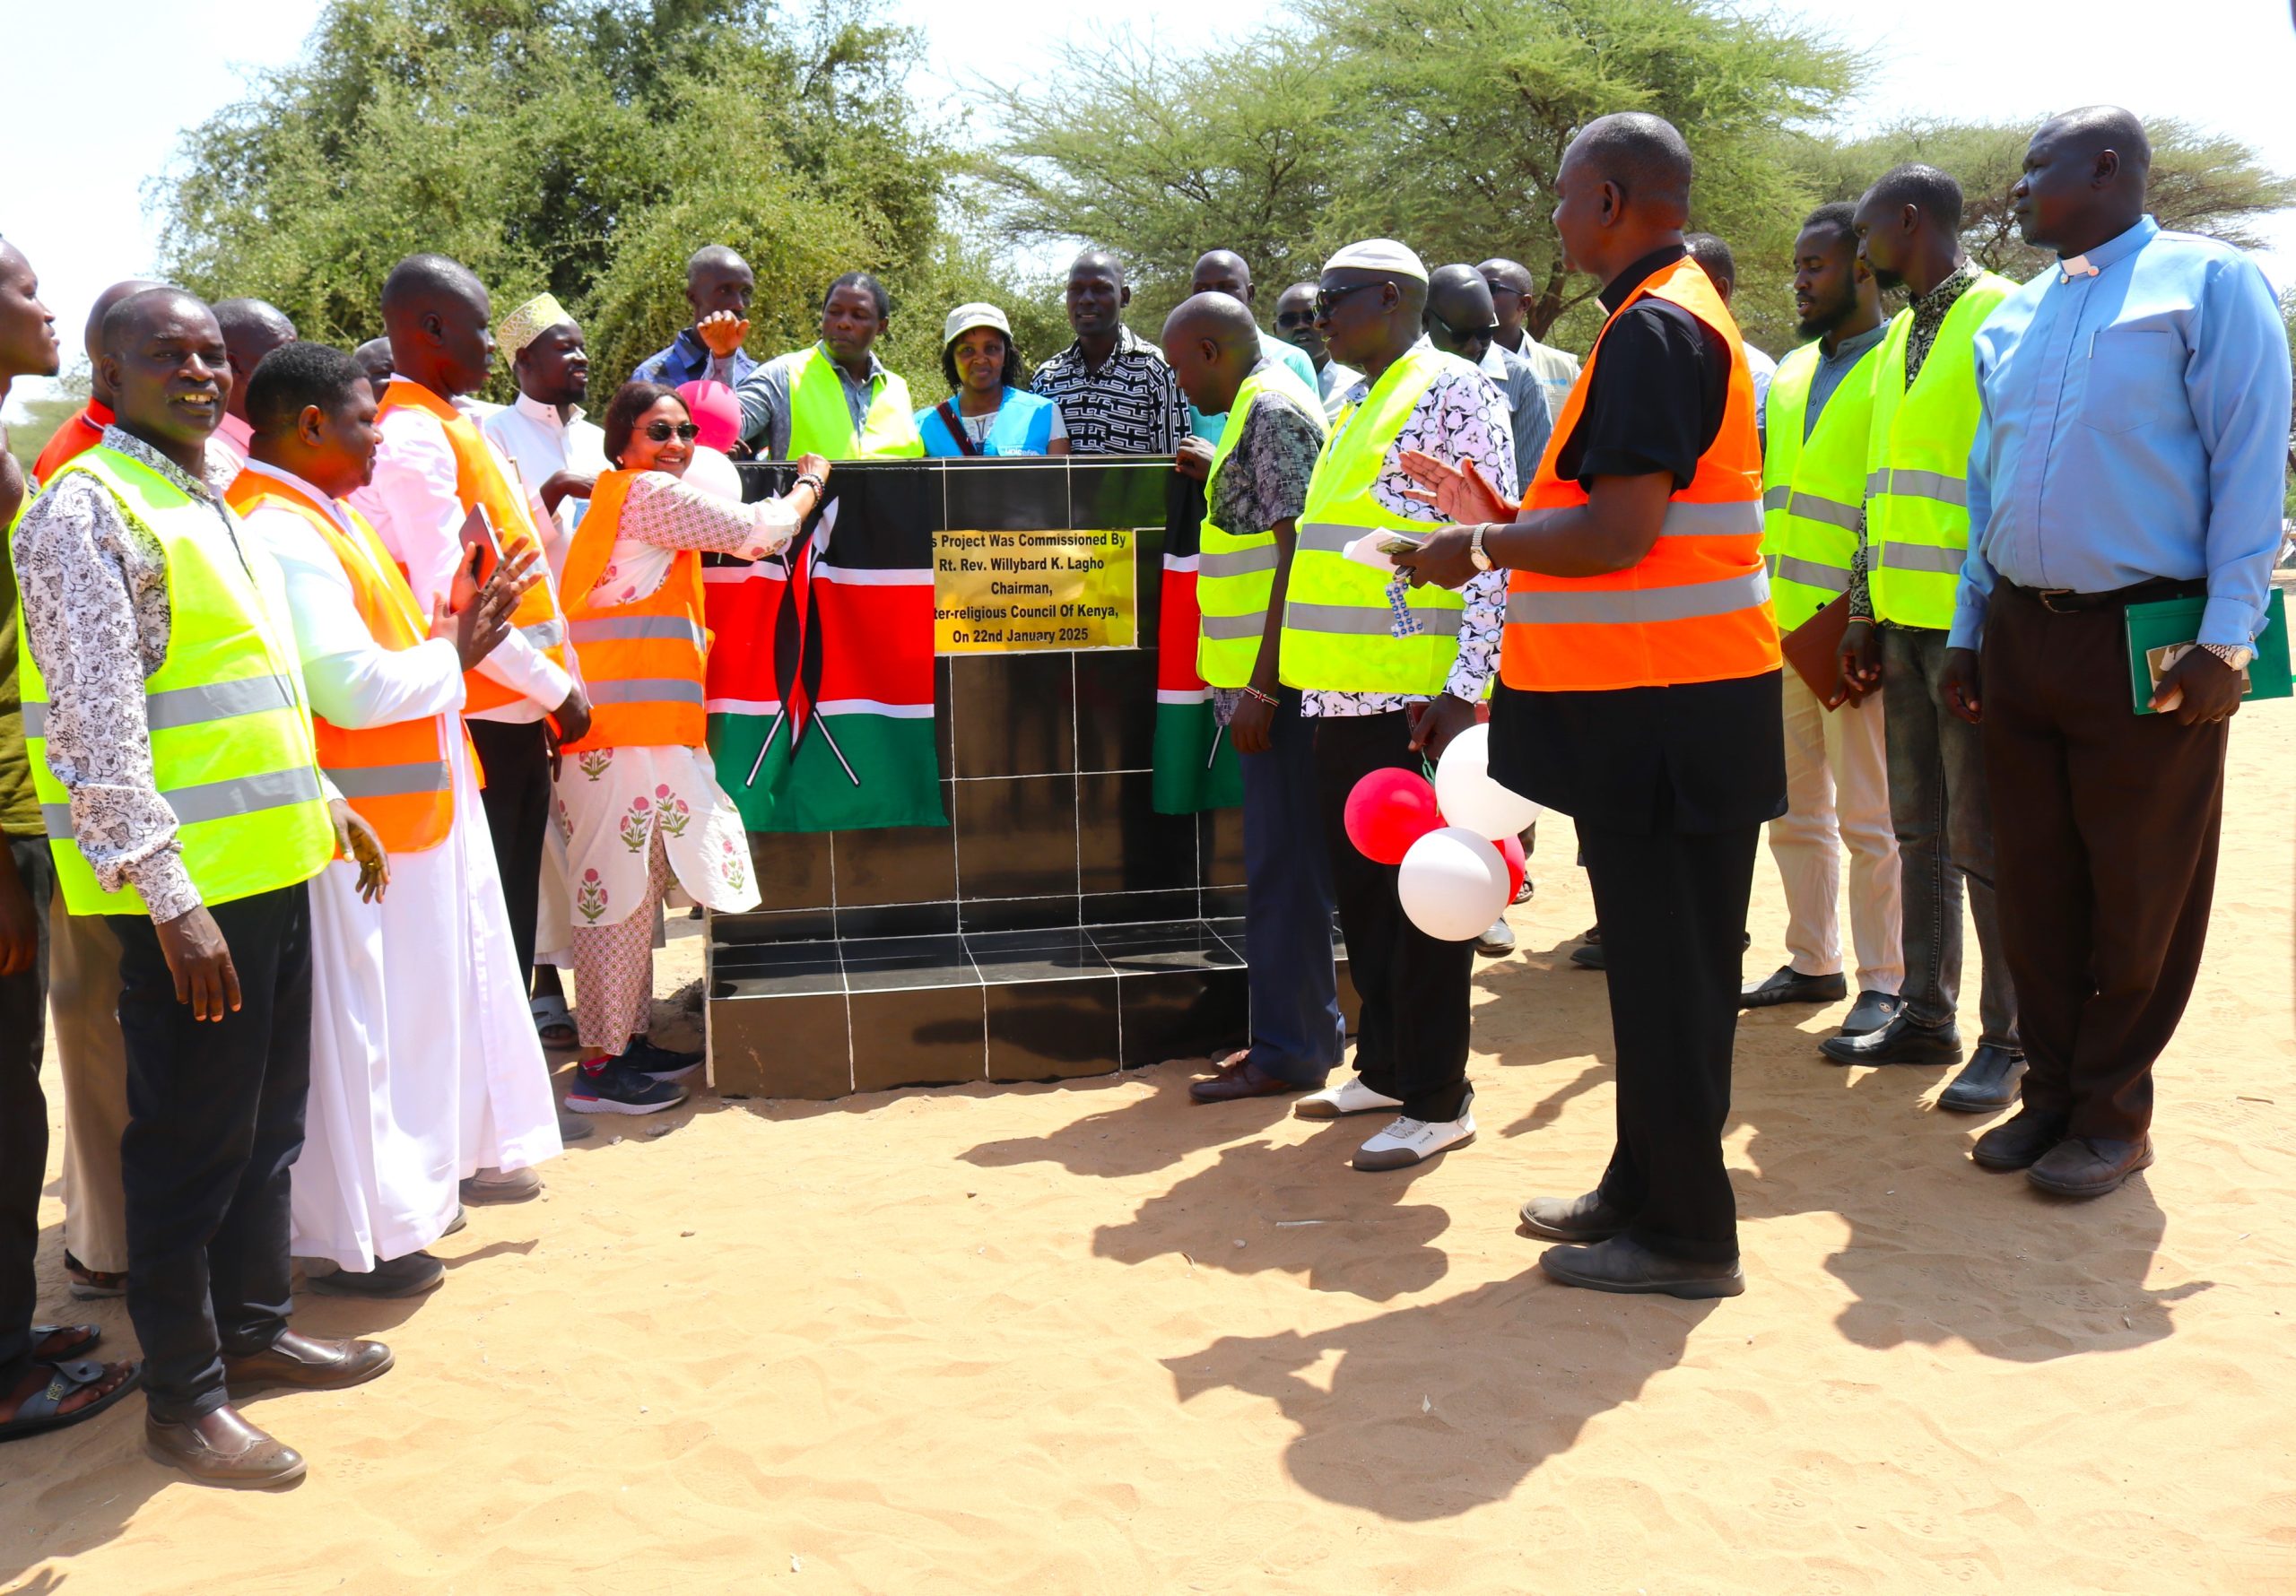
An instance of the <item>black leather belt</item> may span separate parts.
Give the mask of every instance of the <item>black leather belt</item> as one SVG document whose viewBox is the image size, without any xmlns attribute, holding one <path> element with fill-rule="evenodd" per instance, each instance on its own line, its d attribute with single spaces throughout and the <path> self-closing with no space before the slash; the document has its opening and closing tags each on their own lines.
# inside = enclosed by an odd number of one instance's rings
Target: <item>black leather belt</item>
<svg viewBox="0 0 2296 1596">
<path fill-rule="evenodd" d="M 2053 613 L 2070 614 L 2117 609 L 2131 604 L 2182 597 L 2205 596 L 2207 589 L 2205 579 L 2154 578 L 2119 589 L 2096 593 L 2029 588 L 2003 580 L 2002 586 L 2022 595 Z"/>
</svg>

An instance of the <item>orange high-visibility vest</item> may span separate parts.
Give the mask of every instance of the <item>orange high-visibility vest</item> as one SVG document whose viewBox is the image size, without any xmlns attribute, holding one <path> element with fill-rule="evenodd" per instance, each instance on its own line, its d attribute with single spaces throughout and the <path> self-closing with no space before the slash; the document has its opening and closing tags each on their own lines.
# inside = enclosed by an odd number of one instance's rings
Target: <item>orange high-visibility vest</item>
<svg viewBox="0 0 2296 1596">
<path fill-rule="evenodd" d="M 481 430 L 445 399 L 406 378 L 395 377 L 387 386 L 378 406 L 378 421 L 397 408 L 417 408 L 439 420 L 457 461 L 457 494 L 465 512 L 483 504 L 506 551 L 519 537 L 529 539 L 539 551 L 544 545 L 534 525 L 524 490 L 514 477 L 505 477 Z M 511 619 L 513 627 L 560 668 L 567 668 L 566 621 L 547 578 L 523 595 Z M 521 695 L 474 670 L 466 672 L 465 715 L 517 703 Z"/>
<path fill-rule="evenodd" d="M 436 716 L 361 729 L 342 728 L 314 714 L 313 720 L 317 762 L 352 807 L 374 827 L 387 849 L 393 853 L 425 851 L 446 839 L 453 818 L 453 781 L 446 738 L 462 734 L 448 716 Z M 261 507 L 283 508 L 301 517 L 334 552 L 351 585 L 356 607 L 376 644 L 388 652 L 404 652 L 424 642 L 427 630 L 409 586 L 378 535 L 354 508 L 337 502 L 356 536 L 347 533 L 326 507 L 294 486 L 262 472 L 243 470 L 225 496 L 230 507 L 244 516 Z"/>
<path fill-rule="evenodd" d="M 1732 353 L 1724 421 L 1689 482 L 1672 496 L 1660 533 L 1647 556 L 1628 570 L 1594 577 L 1565 578 L 1518 570 L 1511 572 L 1500 673 L 1509 687 L 1533 691 L 1603 690 L 1744 678 L 1779 668 L 1780 652 L 1762 556 L 1761 461 L 1751 377 L 1735 323 L 1702 268 L 1686 256 L 1657 270 L 1619 307 L 1620 312 L 1646 295 L 1676 303 L 1726 338 Z M 1552 431 L 1524 507 L 1526 511 L 1584 505 L 1589 497 L 1578 481 L 1558 476 L 1555 462 L 1577 427 L 1598 364 L 1603 343 L 1599 334 Z"/>
<path fill-rule="evenodd" d="M 709 635 L 704 624 L 703 582 L 699 551 L 675 551 L 665 579 L 651 594 L 623 603 L 592 603 L 591 593 L 609 562 L 629 489 L 639 472 L 614 469 L 600 474 L 562 569 L 570 634 L 578 650 L 593 713 L 589 731 L 580 742 L 563 744 L 565 752 L 618 746 L 703 746 L 706 742 L 704 671 Z"/>
</svg>

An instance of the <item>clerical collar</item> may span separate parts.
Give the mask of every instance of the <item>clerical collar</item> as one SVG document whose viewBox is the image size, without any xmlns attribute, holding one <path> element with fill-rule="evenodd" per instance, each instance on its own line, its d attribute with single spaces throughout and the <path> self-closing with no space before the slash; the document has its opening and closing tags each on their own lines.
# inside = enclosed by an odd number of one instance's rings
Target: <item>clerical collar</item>
<svg viewBox="0 0 2296 1596">
<path fill-rule="evenodd" d="M 2159 226 L 2148 214 L 2120 234 L 2080 255 L 2059 258 L 2060 282 L 2068 283 L 2079 278 L 2093 277 L 2135 252 L 2160 232 Z"/>
</svg>

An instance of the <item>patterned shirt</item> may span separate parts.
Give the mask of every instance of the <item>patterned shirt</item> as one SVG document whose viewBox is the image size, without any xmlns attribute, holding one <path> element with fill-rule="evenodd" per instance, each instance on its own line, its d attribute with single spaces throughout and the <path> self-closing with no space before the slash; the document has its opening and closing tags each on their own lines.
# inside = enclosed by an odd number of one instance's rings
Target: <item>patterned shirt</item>
<svg viewBox="0 0 2296 1596">
<path fill-rule="evenodd" d="M 1325 428 L 1283 392 L 1271 389 L 1259 394 L 1244 421 L 1237 442 L 1210 484 L 1209 519 L 1239 535 L 1265 531 L 1286 519 L 1296 520 L 1304 509 L 1308 488 L 1324 438 Z M 1231 720 L 1241 689 L 1213 689 L 1215 715 L 1223 725 Z M 1265 369 L 1265 357 L 1255 370 Z"/>
<path fill-rule="evenodd" d="M 671 344 L 640 363 L 632 373 L 631 381 L 656 383 L 674 387 L 697 380 L 714 380 L 735 389 L 761 362 L 738 346 L 729 356 L 716 356 L 692 326 L 682 329 Z"/>
<path fill-rule="evenodd" d="M 1170 455 L 1190 432 L 1187 409 L 1175 377 L 1160 351 L 1121 325 L 1115 350 L 1097 371 L 1088 369 L 1080 344 L 1073 344 L 1041 366 L 1031 383 L 1032 391 L 1055 401 L 1061 410 L 1074 455 Z"/>
<path fill-rule="evenodd" d="M 1510 419 L 1505 401 L 1483 374 L 1462 362 L 1448 368 L 1427 388 L 1386 455 L 1371 492 L 1382 508 L 1406 519 L 1444 525 L 1447 519 L 1432 506 L 1405 496 L 1416 483 L 1403 473 L 1398 462 L 1404 450 L 1417 449 L 1454 465 L 1473 462 L 1500 485 L 1516 480 Z M 1458 634 L 1458 653 L 1445 683 L 1445 691 L 1471 704 L 1479 702 L 1496 665 L 1501 637 L 1507 572 L 1498 569 L 1478 574 L 1460 590 L 1465 603 Z M 1391 713 L 1426 700 L 1426 695 L 1308 690 L 1302 696 L 1302 716 L 1337 717 Z M 1359 405 L 1369 396 L 1369 380 L 1360 380 L 1348 391 L 1347 404 Z"/>
<path fill-rule="evenodd" d="M 1918 376 L 1936 339 L 1944 319 L 1962 293 L 1979 280 L 1981 269 L 1972 261 L 1965 259 L 1930 292 L 1912 300 L 1905 362 L 1905 381 L 1908 388 Z M 1848 612 L 1851 619 L 1875 620 L 1869 586 L 1867 528 L 1862 509 L 1857 533 L 1857 542 L 1851 558 Z"/>
<path fill-rule="evenodd" d="M 109 490 L 84 473 L 66 472 L 23 514 L 13 540 L 25 638 L 47 685 L 46 758 L 67 792 L 77 846 L 105 891 L 133 884 L 157 922 L 173 919 L 203 901 L 182 863 L 176 816 L 156 786 L 144 699 L 145 681 L 165 661 L 172 626 L 165 554 L 155 535 L 130 522 Z M 222 498 L 238 467 L 220 450 L 210 450 L 207 481 L 198 481 L 116 424 L 104 429 L 100 443 L 150 468 L 219 516 L 236 548 L 241 545 L 240 527 Z"/>
</svg>

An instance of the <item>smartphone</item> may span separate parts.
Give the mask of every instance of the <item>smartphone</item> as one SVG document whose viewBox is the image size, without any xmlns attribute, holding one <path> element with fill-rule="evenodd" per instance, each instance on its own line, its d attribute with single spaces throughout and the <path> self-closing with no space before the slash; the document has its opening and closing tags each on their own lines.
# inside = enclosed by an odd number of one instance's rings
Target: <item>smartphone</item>
<svg viewBox="0 0 2296 1596">
<path fill-rule="evenodd" d="M 501 544 L 484 506 L 474 505 L 460 531 L 459 539 L 465 550 L 462 571 L 469 576 L 474 586 L 482 585 L 490 578 L 501 559 Z"/>
</svg>

